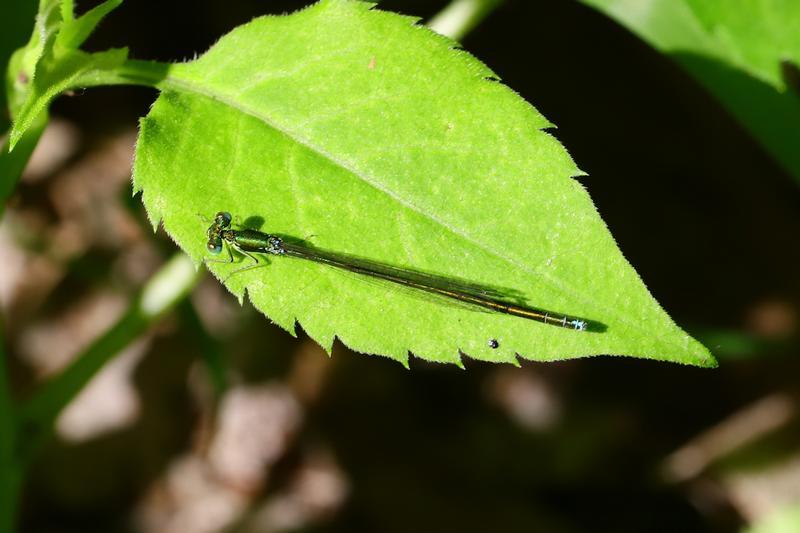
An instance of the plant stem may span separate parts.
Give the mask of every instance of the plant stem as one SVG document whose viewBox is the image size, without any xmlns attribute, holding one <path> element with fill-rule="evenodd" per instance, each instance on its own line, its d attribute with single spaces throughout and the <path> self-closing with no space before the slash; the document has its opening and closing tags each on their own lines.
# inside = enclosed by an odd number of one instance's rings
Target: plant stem
<svg viewBox="0 0 800 533">
<path fill-rule="evenodd" d="M 436 32 L 456 40 L 461 40 L 494 10 L 504 3 L 504 0 L 454 0 L 429 21 L 428 26 Z"/>
<path fill-rule="evenodd" d="M 14 532 L 17 509 L 17 504 L 21 481 L 21 466 L 17 453 L 17 438 L 16 415 L 12 398 L 8 373 L 8 364 L 2 335 L 0 335 L 0 531 Z"/>
<path fill-rule="evenodd" d="M 104 70 L 94 71 L 80 78 L 80 84 L 87 86 L 133 84 L 162 89 L 172 88 L 169 72 L 173 66 L 172 64 L 153 61 L 128 59 L 119 67 L 110 71 Z"/>
<path fill-rule="evenodd" d="M 0 147 L 0 216 L 4 211 L 6 202 L 13 192 L 22 173 L 48 122 L 48 113 L 42 113 L 34 122 L 18 142 L 13 152 L 8 151 L 8 136 Z"/>
<path fill-rule="evenodd" d="M 23 465 L 19 455 L 17 414 L 12 395 L 10 380 L 8 373 L 8 357 L 5 350 L 5 340 L 0 327 L 0 532 L 12 532 L 16 530 L 17 507 L 23 478 Z M 11 195 L 49 120 L 48 113 L 42 113 L 23 136 L 14 152 L 8 153 L 8 136 L 0 147 L 0 218 L 4 212 L 7 200 Z"/>
<path fill-rule="evenodd" d="M 205 328 L 191 300 L 184 300 L 178 310 L 185 328 L 192 331 L 192 336 L 197 344 L 204 364 L 215 393 L 216 398 L 220 398 L 224 393 L 227 387 L 227 377 L 228 371 L 222 346 Z"/>
<path fill-rule="evenodd" d="M 171 258 L 148 282 L 120 320 L 75 359 L 71 365 L 51 381 L 43 386 L 20 410 L 19 420 L 22 428 L 26 431 L 30 430 L 35 444 L 48 434 L 56 418 L 62 410 L 84 387 L 101 368 L 116 354 L 145 331 L 152 324 L 186 297 L 199 279 L 199 273 L 189 258 L 179 252 Z M 37 447 L 27 443 L 26 449 L 30 456 L 30 450 Z"/>
</svg>

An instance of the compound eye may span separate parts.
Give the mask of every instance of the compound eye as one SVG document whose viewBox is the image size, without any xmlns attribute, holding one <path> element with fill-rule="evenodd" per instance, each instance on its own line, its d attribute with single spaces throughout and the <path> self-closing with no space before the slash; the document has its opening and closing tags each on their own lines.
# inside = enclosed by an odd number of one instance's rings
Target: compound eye
<svg viewBox="0 0 800 533">
<path fill-rule="evenodd" d="M 217 239 L 218 240 L 209 240 L 207 244 L 207 248 L 209 252 L 215 255 L 219 254 L 222 250 L 222 244 L 221 240 Z"/>
<path fill-rule="evenodd" d="M 232 215 L 228 212 L 218 212 L 215 216 L 215 220 L 217 224 L 218 224 L 222 227 L 228 227 L 232 220 Z"/>
</svg>

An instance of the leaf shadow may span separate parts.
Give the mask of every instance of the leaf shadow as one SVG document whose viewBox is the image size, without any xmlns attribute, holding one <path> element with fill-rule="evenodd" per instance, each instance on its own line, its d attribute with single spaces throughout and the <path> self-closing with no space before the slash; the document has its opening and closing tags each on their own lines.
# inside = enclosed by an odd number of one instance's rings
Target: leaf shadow
<svg viewBox="0 0 800 533">
<path fill-rule="evenodd" d="M 276 234 L 288 247 L 295 246 L 314 253 L 320 259 L 319 263 L 328 264 L 350 265 L 351 268 L 338 268 L 352 272 L 363 277 L 374 277 L 368 272 L 377 273 L 375 279 L 396 284 L 414 291 L 415 293 L 431 295 L 439 301 L 445 300 L 449 303 L 488 313 L 497 312 L 518 316 L 522 315 L 490 308 L 493 303 L 501 307 L 512 306 L 526 312 L 548 315 L 552 318 L 563 316 L 566 324 L 575 319 L 586 323 L 585 331 L 600 333 L 607 331 L 607 325 L 600 322 L 549 309 L 534 307 L 528 304 L 522 292 L 512 288 L 476 282 L 453 276 L 447 276 L 404 266 L 396 266 L 360 256 L 319 248 L 307 240 L 284 234 Z M 489 303 L 486 305 L 476 303 L 469 298 L 477 299 Z M 401 282 L 386 280 L 402 280 Z"/>
<path fill-rule="evenodd" d="M 260 216 L 250 216 L 244 220 L 241 224 L 242 227 L 250 229 L 261 230 L 265 222 L 264 218 Z"/>
</svg>

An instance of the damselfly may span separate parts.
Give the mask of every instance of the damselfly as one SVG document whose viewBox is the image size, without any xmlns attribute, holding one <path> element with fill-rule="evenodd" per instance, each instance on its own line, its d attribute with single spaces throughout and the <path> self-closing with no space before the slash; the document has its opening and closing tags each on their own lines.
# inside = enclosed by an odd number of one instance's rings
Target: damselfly
<svg viewBox="0 0 800 533">
<path fill-rule="evenodd" d="M 214 255 L 220 254 L 225 243 L 229 253 L 229 261 L 217 261 L 234 263 L 232 249 L 253 260 L 255 264 L 235 270 L 233 274 L 263 265 L 255 254 L 264 254 L 302 259 L 362 275 L 372 277 L 460 302 L 468 305 L 574 330 L 586 331 L 590 324 L 584 319 L 525 306 L 503 300 L 495 291 L 474 284 L 460 282 L 435 275 L 387 265 L 364 259 L 320 249 L 301 242 L 291 242 L 279 236 L 252 229 L 235 229 L 231 227 L 232 218 L 229 212 L 218 212 L 207 232 L 207 250 Z"/>
</svg>

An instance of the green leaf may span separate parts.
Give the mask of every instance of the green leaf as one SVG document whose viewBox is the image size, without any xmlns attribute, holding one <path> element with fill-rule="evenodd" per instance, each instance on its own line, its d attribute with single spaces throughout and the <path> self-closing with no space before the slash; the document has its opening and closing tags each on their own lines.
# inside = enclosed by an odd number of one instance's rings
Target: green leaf
<svg viewBox="0 0 800 533">
<path fill-rule="evenodd" d="M 16 144 L 25 132 L 47 108 L 53 99 L 66 90 L 83 85 L 85 80 L 102 71 L 112 71 L 123 65 L 127 57 L 127 49 L 114 49 L 103 52 L 90 54 L 79 51 L 71 51 L 62 53 L 47 69 L 34 79 L 26 100 L 15 119 L 10 135 L 10 149 L 14 148 Z"/>
<path fill-rule="evenodd" d="M 59 6 L 59 0 L 41 0 L 35 22 L 35 26 L 28 44 L 21 50 L 20 71 L 21 76 L 17 76 L 19 83 L 24 85 L 35 78 L 40 60 L 51 50 L 62 21 Z"/>
<path fill-rule="evenodd" d="M 159 85 L 165 89 L 141 125 L 133 176 L 154 225 L 161 221 L 169 234 L 197 263 L 208 257 L 205 232 L 215 212 L 227 209 L 249 227 L 310 240 L 321 248 L 518 292 L 528 305 L 587 318 L 608 326 L 604 333 L 572 331 L 519 318 L 456 306 L 320 265 L 274 256 L 269 266 L 235 274 L 224 283 L 240 299 L 247 293 L 254 305 L 282 327 L 294 332 L 296 322 L 328 351 L 336 336 L 356 351 L 383 354 L 406 364 L 409 351 L 424 359 L 460 364 L 460 351 L 480 360 L 516 362 L 518 356 L 542 361 L 601 354 L 622 354 L 704 366 L 716 364 L 705 348 L 678 328 L 657 304 L 617 248 L 585 190 L 573 177 L 581 174 L 565 150 L 545 129 L 553 126 L 515 93 L 493 79 L 495 74 L 452 42 L 402 16 L 371 9 L 371 4 L 345 0 L 327 0 L 289 16 L 259 18 L 233 31 L 196 61 L 171 67 Z M 242 265 L 211 263 L 210 270 L 223 279 Z M 490 338 L 500 341 L 497 350 L 487 346 Z"/>
<path fill-rule="evenodd" d="M 127 49 L 116 49 L 90 54 L 77 49 L 107 13 L 119 5 L 122 0 L 108 0 L 77 19 L 72 15 L 72 1 L 42 0 L 33 35 L 27 46 L 16 53 L 9 66 L 10 104 L 15 116 L 10 136 L 9 149 L 13 150 L 16 144 L 25 132 L 56 96 L 67 89 L 82 85 L 90 85 L 98 73 L 114 71 L 127 60 Z"/>
<path fill-rule="evenodd" d="M 742 0 L 735 2 L 727 0 L 582 0 L 615 19 L 658 49 L 672 57 L 719 99 L 753 134 L 787 170 L 800 180 L 800 95 L 798 84 L 800 57 L 800 3 L 795 0 Z"/>
<path fill-rule="evenodd" d="M 61 0 L 60 6 L 62 21 L 67 22 L 74 21 L 74 4 L 73 0 Z"/>
<path fill-rule="evenodd" d="M 82 45 L 106 15 L 121 5 L 122 0 L 106 0 L 106 1 L 87 12 L 76 20 L 73 16 L 72 11 L 71 2 L 64 2 L 64 6 L 68 6 L 69 19 L 65 16 L 63 26 L 57 38 L 57 44 L 67 49 L 76 49 Z"/>
<path fill-rule="evenodd" d="M 42 113 L 25 133 L 21 138 L 15 150 L 9 151 L 7 137 L 0 145 L 0 217 L 4 213 L 6 201 L 12 194 L 44 130 L 48 120 L 48 113 Z"/>
</svg>

